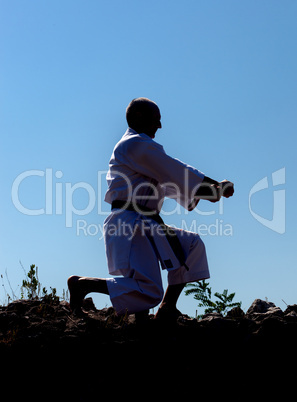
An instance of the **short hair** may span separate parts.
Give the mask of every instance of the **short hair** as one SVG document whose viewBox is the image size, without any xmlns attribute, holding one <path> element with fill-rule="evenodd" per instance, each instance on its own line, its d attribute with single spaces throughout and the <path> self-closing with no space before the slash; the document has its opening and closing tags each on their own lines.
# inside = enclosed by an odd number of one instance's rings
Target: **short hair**
<svg viewBox="0 0 297 402">
<path fill-rule="evenodd" d="M 133 128 L 133 126 L 139 126 L 147 123 L 151 118 L 153 113 L 154 107 L 158 107 L 156 103 L 147 98 L 141 97 L 140 98 L 136 98 L 131 101 L 128 106 L 126 110 L 126 117 L 129 127 Z"/>
</svg>

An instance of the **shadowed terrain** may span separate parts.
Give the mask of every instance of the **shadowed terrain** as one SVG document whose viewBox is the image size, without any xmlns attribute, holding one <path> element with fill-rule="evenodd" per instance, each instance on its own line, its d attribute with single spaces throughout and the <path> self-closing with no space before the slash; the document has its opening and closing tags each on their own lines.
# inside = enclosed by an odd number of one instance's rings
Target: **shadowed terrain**
<svg viewBox="0 0 297 402">
<path fill-rule="evenodd" d="M 175 386 L 186 387 L 233 383 L 242 386 L 257 376 L 261 384 L 274 378 L 279 382 L 295 383 L 297 379 L 296 355 L 297 323 L 297 305 L 288 306 L 285 312 L 271 303 L 256 299 L 245 314 L 240 308 L 234 308 L 224 317 L 217 313 L 209 314 L 198 320 L 183 315 L 174 323 L 156 321 L 151 315 L 146 323 L 136 324 L 134 315 L 118 317 L 112 308 L 96 309 L 90 297 L 84 301 L 84 309 L 89 312 L 87 317 L 81 318 L 73 315 L 67 302 L 39 300 L 18 300 L 0 308 L 0 348 L 2 379 L 16 380 L 16 388 L 7 381 L 7 387 L 12 387 L 10 395 L 26 395 L 32 391 L 32 397 L 50 393 L 61 396 L 61 400 L 73 399 L 85 401 L 96 396 L 102 387 L 109 387 L 115 392 L 125 392 L 136 386 L 151 390 L 151 385 L 160 385 L 172 390 Z"/>
</svg>

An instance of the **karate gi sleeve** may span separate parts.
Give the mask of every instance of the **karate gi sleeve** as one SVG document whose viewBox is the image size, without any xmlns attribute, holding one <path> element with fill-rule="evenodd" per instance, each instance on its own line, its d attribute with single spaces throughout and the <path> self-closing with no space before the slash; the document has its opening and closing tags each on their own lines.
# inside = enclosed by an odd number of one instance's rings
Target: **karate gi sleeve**
<svg viewBox="0 0 297 402">
<path fill-rule="evenodd" d="M 204 178 L 204 173 L 195 168 L 167 155 L 162 146 L 151 139 L 147 140 L 142 138 L 126 141 L 123 151 L 125 155 L 126 162 L 131 169 L 143 175 L 154 179 L 158 181 L 160 185 L 165 187 L 165 196 L 174 199 L 186 209 L 191 210 L 196 206 L 198 202 L 194 196 Z"/>
</svg>

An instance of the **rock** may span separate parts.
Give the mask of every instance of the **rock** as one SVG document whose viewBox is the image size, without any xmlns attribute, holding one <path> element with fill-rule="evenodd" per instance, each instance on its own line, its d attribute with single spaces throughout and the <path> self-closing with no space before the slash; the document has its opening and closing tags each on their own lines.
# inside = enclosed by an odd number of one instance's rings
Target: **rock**
<svg viewBox="0 0 297 402">
<path fill-rule="evenodd" d="M 249 318 L 256 320 L 263 320 L 263 319 L 268 317 L 269 316 L 277 316 L 282 317 L 284 314 L 282 310 L 278 307 L 276 307 L 274 303 L 261 300 L 262 299 L 255 299 L 251 306 L 250 307 L 247 311 L 246 316 Z"/>
<path fill-rule="evenodd" d="M 222 329 L 226 321 L 222 315 L 222 314 L 214 312 L 215 313 L 204 314 L 201 320 L 199 320 L 199 324 L 204 327 L 210 329 Z"/>
<path fill-rule="evenodd" d="M 113 307 L 106 307 L 100 310 L 104 316 L 109 317 L 107 316 L 111 316 L 115 314 L 115 311 Z"/>
<path fill-rule="evenodd" d="M 275 315 L 282 317 L 284 314 L 280 307 L 275 307 L 277 306 L 269 308 L 267 312 L 264 314 Z"/>
<path fill-rule="evenodd" d="M 232 308 L 228 313 L 227 311 L 226 318 L 243 318 L 245 315 L 244 311 L 239 307 L 236 307 Z"/>
<path fill-rule="evenodd" d="M 285 311 L 284 310 L 284 315 L 286 315 L 292 312 L 296 313 L 297 315 L 297 304 L 293 304 L 295 305 L 288 305 Z"/>
<path fill-rule="evenodd" d="M 205 314 L 202 316 L 202 320 L 209 320 L 218 318 L 222 318 L 223 317 L 221 313 L 215 312 L 210 313 Z"/>
<path fill-rule="evenodd" d="M 267 312 L 269 308 L 276 307 L 274 303 L 261 300 L 262 299 L 255 299 L 254 301 L 247 311 L 247 313 L 248 315 L 254 313 L 265 313 Z"/>
<path fill-rule="evenodd" d="M 287 322 L 297 322 L 297 311 L 296 313 L 295 309 L 290 309 L 288 308 L 292 306 L 287 306 L 289 307 L 285 310 L 284 315 L 286 317 L 284 317 Z"/>
</svg>

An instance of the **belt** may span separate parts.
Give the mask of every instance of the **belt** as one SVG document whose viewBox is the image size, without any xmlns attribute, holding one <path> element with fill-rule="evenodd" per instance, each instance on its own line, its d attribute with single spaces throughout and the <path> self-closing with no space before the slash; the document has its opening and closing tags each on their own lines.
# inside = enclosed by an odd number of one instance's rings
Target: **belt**
<svg viewBox="0 0 297 402">
<path fill-rule="evenodd" d="M 169 226 L 165 224 L 158 212 L 150 209 L 145 206 L 122 200 L 114 200 L 112 203 L 111 209 L 115 209 L 115 208 L 124 210 L 133 211 L 148 217 L 158 223 L 161 227 L 175 255 L 182 266 L 189 270 L 189 269 L 185 262 L 185 254 L 179 239 L 174 229 Z"/>
</svg>

